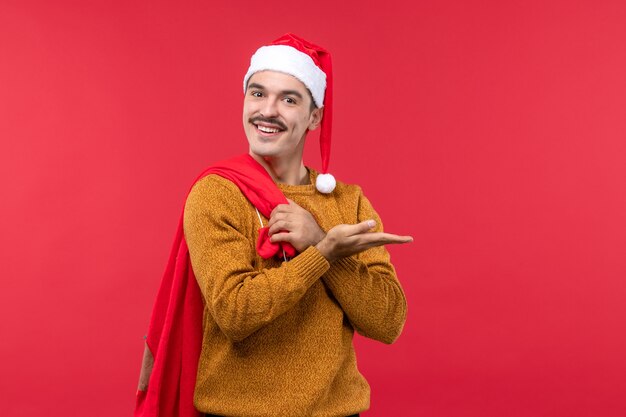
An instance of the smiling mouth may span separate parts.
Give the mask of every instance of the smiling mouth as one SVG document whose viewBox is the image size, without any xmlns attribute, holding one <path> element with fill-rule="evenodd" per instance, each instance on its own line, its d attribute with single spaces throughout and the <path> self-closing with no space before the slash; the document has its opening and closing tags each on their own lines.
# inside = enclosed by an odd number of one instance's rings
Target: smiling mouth
<svg viewBox="0 0 626 417">
<path fill-rule="evenodd" d="M 272 118 L 265 118 L 257 116 L 249 120 L 251 124 L 253 124 L 258 132 L 264 135 L 273 135 L 281 132 L 287 130 L 283 123 L 276 119 Z"/>
<path fill-rule="evenodd" d="M 255 125 L 257 129 L 258 130 L 265 133 L 271 133 L 269 134 L 281 132 L 283 130 L 282 129 L 275 127 L 271 127 L 259 125 Z"/>
</svg>

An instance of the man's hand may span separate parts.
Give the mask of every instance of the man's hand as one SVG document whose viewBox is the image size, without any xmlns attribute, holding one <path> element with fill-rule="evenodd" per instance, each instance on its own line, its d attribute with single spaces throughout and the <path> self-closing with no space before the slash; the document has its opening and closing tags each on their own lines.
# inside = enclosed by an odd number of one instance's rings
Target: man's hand
<svg viewBox="0 0 626 417">
<path fill-rule="evenodd" d="M 270 237 L 270 242 L 289 242 L 298 252 L 302 252 L 310 246 L 315 246 L 324 238 L 325 234 L 311 214 L 306 210 L 291 200 L 288 200 L 289 204 L 282 204 L 275 207 L 270 216 L 268 233 Z"/>
<path fill-rule="evenodd" d="M 342 258 L 347 257 L 374 247 L 389 244 L 399 244 L 413 242 L 412 236 L 401 236 L 393 234 L 380 232 L 369 232 L 376 224 L 374 220 L 369 220 L 353 225 L 344 224 L 336 226 L 329 230 L 326 235 L 316 246 L 322 255 L 330 262 Z"/>
</svg>

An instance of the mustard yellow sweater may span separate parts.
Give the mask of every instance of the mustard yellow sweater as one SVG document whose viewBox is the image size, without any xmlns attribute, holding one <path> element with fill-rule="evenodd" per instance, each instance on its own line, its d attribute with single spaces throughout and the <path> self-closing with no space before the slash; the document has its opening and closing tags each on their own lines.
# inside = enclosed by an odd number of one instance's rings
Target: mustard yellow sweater
<svg viewBox="0 0 626 417">
<path fill-rule="evenodd" d="M 193 403 L 199 411 L 224 416 L 251 417 L 325 417 L 348 416 L 369 408 L 369 386 L 358 370 L 352 340 L 354 330 L 365 336 L 390 344 L 400 335 L 406 316 L 406 300 L 384 246 L 330 264 L 313 246 L 286 262 L 276 259 L 265 260 L 256 255 L 255 246 L 260 223 L 256 211 L 233 183 L 216 175 L 209 175 L 198 182 L 189 194 L 184 213 L 184 230 L 194 272 L 204 297 L 203 342 Z M 380 219 L 358 186 L 339 183 L 332 194 L 324 195 L 314 190 L 316 171 L 309 170 L 311 184 L 296 186 L 278 184 L 284 194 L 311 213 L 325 231 L 338 224 L 352 224 L 371 218 L 377 221 L 377 229 L 382 230 Z"/>
</svg>

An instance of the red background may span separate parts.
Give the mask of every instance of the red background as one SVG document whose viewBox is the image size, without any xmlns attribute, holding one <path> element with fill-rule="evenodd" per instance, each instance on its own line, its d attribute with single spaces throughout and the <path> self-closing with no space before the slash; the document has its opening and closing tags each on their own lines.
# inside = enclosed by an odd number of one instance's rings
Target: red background
<svg viewBox="0 0 626 417">
<path fill-rule="evenodd" d="M 361 184 L 391 231 L 415 236 L 414 244 L 390 249 L 409 302 L 410 314 L 402 337 L 392 347 L 358 338 L 359 366 L 372 385 L 372 408 L 365 416 L 626 416 L 626 22 L 626 4 L 622 1 L 352 1 L 283 2 L 19 1 L 0 0 L 0 176 L 1 180 L 0 407 L 3 416 L 125 416 L 131 413 L 145 333 L 151 308 L 187 189 L 195 175 L 211 162 L 247 150 L 241 125 L 242 79 L 250 55 L 262 44 L 290 30 L 329 48 L 335 56 L 335 126 L 331 169 L 340 180 Z M 309 164 L 319 167 L 317 144 L 313 136 L 308 143 Z"/>
</svg>

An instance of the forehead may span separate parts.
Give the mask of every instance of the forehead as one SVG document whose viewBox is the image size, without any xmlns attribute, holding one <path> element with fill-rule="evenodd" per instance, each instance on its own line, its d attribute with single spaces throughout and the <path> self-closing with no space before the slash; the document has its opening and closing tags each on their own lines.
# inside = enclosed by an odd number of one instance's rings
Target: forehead
<svg viewBox="0 0 626 417">
<path fill-rule="evenodd" d="M 300 91 L 304 96 L 304 94 L 308 95 L 308 89 L 301 81 L 292 75 L 276 71 L 264 70 L 266 71 L 260 71 L 253 74 L 248 81 L 248 85 L 253 83 L 258 84 L 269 90 L 274 90 L 278 91 L 287 90 L 293 90 Z"/>
</svg>

